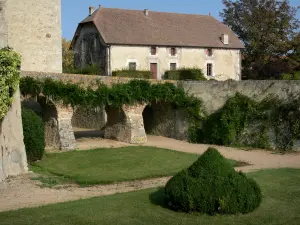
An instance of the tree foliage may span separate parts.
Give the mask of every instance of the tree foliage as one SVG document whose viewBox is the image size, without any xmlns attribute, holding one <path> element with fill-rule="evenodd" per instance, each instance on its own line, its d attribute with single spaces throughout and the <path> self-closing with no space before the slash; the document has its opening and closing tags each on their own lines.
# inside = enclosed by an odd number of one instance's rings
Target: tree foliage
<svg viewBox="0 0 300 225">
<path fill-rule="evenodd" d="M 300 59 L 298 53 L 292 57 L 289 56 L 296 53 L 296 48 L 299 53 L 299 32 L 300 24 L 296 16 L 298 8 L 292 6 L 288 0 L 236 0 L 223 0 L 225 8 L 220 14 L 223 19 L 224 23 L 228 25 L 237 35 L 243 42 L 245 46 L 243 64 L 244 68 L 244 72 L 248 73 L 248 78 L 277 78 L 282 72 L 291 72 L 297 68 L 300 64 Z"/>
<path fill-rule="evenodd" d="M 63 71 L 67 70 L 71 70 L 69 69 L 74 68 L 74 53 L 71 49 L 70 51 L 71 41 L 68 40 L 64 38 L 62 40 L 62 51 L 63 67 Z"/>
</svg>

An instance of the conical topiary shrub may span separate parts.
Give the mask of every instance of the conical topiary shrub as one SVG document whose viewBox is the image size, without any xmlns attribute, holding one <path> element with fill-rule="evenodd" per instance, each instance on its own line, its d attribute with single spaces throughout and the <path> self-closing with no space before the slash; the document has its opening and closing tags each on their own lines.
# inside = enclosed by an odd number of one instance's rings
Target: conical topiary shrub
<svg viewBox="0 0 300 225">
<path fill-rule="evenodd" d="M 242 172 L 236 172 L 227 160 L 215 149 L 209 148 L 194 164 L 187 169 L 180 172 L 171 179 L 166 185 L 165 190 L 167 204 L 173 209 L 186 212 L 198 212 L 212 215 L 215 214 L 225 214 L 246 213 L 254 211 L 260 204 L 262 199 L 261 190 L 254 180 L 247 178 Z"/>
</svg>

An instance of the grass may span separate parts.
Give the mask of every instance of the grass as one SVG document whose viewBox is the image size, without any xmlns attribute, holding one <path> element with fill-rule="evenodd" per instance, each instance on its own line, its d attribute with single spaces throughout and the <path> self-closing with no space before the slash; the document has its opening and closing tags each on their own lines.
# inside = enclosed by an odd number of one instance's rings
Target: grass
<svg viewBox="0 0 300 225">
<path fill-rule="evenodd" d="M 46 154 L 43 160 L 31 166 L 31 170 L 37 173 L 49 175 L 54 175 L 63 177 L 82 185 L 86 185 L 105 184 L 117 182 L 166 176 L 170 176 L 189 166 L 196 161 L 199 155 L 179 152 L 151 147 L 140 147 L 127 147 L 116 149 L 101 149 L 85 151 L 77 151 L 71 152 Z M 230 160 L 233 166 L 238 165 L 238 162 Z"/>
<path fill-rule="evenodd" d="M 175 212 L 161 206 L 163 199 L 163 192 L 157 189 L 153 189 L 110 196 L 99 197 L 90 199 L 58 204 L 30 209 L 26 209 L 10 212 L 0 213 L 0 225 L 12 224 L 17 225 L 30 225 L 35 224 L 52 225 L 56 224 L 65 225 L 99 225 L 113 224 L 124 225 L 136 225 L 134 224 L 149 225 L 155 224 L 160 225 L 195 225 L 193 224 L 209 225 L 300 225 L 300 170 L 292 169 L 278 169 L 255 172 L 247 175 L 254 178 L 260 184 L 264 196 L 262 204 L 255 212 L 245 215 L 211 216 L 195 214 L 188 214 Z"/>
</svg>

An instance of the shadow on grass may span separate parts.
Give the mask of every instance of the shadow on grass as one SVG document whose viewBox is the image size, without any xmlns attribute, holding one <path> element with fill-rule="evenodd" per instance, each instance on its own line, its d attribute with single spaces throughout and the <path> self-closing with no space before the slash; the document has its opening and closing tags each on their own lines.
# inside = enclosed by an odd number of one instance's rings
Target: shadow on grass
<svg viewBox="0 0 300 225">
<path fill-rule="evenodd" d="M 165 192 L 164 188 L 159 188 L 159 189 L 149 195 L 149 199 L 152 204 L 158 206 L 163 207 L 161 208 L 171 209 L 168 206 L 167 202 L 165 198 Z"/>
</svg>

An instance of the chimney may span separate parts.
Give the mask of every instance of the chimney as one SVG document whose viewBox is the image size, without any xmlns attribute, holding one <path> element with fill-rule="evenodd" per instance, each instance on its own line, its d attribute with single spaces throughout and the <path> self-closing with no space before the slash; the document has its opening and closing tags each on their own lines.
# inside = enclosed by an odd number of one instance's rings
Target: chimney
<svg viewBox="0 0 300 225">
<path fill-rule="evenodd" d="M 229 43 L 229 38 L 228 34 L 222 34 L 221 37 L 221 41 L 222 41 L 224 45 L 228 45 Z"/>
<path fill-rule="evenodd" d="M 94 13 L 95 9 L 95 7 L 91 6 L 89 8 L 89 14 L 90 16 Z"/>
<path fill-rule="evenodd" d="M 150 10 L 146 9 L 144 11 L 145 16 L 148 16 L 149 15 L 149 11 Z"/>
</svg>

